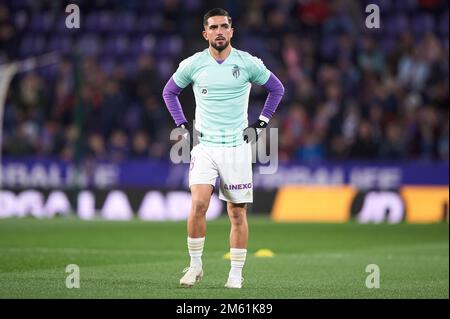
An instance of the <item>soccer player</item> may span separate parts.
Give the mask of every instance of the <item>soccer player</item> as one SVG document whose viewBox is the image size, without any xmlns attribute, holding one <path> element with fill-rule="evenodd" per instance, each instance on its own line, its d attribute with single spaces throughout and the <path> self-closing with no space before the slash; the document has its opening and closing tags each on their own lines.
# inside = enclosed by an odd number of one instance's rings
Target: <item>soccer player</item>
<svg viewBox="0 0 450 319">
<path fill-rule="evenodd" d="M 189 182 L 192 198 L 192 203 L 187 223 L 187 244 L 190 257 L 190 264 L 180 282 L 180 286 L 191 287 L 203 277 L 202 256 L 206 232 L 206 220 L 205 215 L 218 177 L 220 177 L 219 198 L 227 202 L 227 210 L 231 224 L 229 243 L 230 247 L 231 267 L 225 287 L 230 288 L 242 288 L 242 270 L 246 259 L 248 235 L 248 227 L 246 213 L 247 203 L 253 202 L 251 143 L 255 142 L 272 117 L 284 93 L 284 87 L 277 77 L 266 68 L 262 61 L 246 52 L 235 49 L 230 43 L 233 36 L 232 20 L 228 12 L 223 9 L 217 8 L 211 10 L 204 15 L 203 21 L 204 29 L 202 33 L 205 40 L 209 42 L 209 47 L 183 60 L 164 88 L 163 95 L 166 105 L 174 120 L 176 125 L 189 131 L 192 139 L 194 129 L 199 132 L 198 143 L 192 149 Z M 269 92 L 261 113 L 257 121 L 249 126 L 247 113 L 250 90 L 252 83 L 264 86 Z M 188 124 L 177 96 L 191 83 L 196 103 L 194 128 Z"/>
</svg>

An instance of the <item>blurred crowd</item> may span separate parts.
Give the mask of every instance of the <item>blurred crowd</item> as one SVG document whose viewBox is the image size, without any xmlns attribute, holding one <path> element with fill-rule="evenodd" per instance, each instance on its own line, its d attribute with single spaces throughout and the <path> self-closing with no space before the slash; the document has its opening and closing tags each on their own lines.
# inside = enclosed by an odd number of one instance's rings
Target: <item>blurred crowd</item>
<svg viewBox="0 0 450 319">
<path fill-rule="evenodd" d="M 448 0 L 353 1 L 349 0 L 217 1 L 181 0 L 131 1 L 71 1 L 80 5 L 81 15 L 81 29 L 66 29 L 65 24 L 64 2 L 16 0 L 0 5 L 0 64 L 56 50 L 62 54 L 59 64 L 16 75 L 11 84 L 5 106 L 2 147 L 4 156 L 53 156 L 69 161 L 88 158 L 117 161 L 136 158 L 168 158 L 170 145 L 169 134 L 174 125 L 161 97 L 162 89 L 180 61 L 207 46 L 201 35 L 203 14 L 210 8 L 223 7 L 231 13 L 235 30 L 232 46 L 260 57 L 285 85 L 286 93 L 270 125 L 279 129 L 279 154 L 282 161 L 313 162 L 323 160 L 448 160 L 449 53 L 448 24 Z M 255 120 L 262 108 L 267 94 L 263 87 L 253 86 L 249 107 L 249 121 Z M 381 24 L 379 29 L 367 29 L 365 8 L 370 2 L 380 6 Z M 193 120 L 195 103 L 191 89 L 185 89 L 180 98 L 188 119 Z"/>
</svg>

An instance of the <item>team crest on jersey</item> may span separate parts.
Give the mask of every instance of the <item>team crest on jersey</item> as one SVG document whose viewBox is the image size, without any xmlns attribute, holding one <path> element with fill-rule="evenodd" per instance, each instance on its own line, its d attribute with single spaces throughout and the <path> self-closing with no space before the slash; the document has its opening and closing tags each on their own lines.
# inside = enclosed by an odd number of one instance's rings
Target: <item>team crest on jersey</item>
<svg viewBox="0 0 450 319">
<path fill-rule="evenodd" d="M 232 75 L 237 79 L 240 75 L 240 69 L 238 65 L 234 65 L 232 71 Z"/>
</svg>

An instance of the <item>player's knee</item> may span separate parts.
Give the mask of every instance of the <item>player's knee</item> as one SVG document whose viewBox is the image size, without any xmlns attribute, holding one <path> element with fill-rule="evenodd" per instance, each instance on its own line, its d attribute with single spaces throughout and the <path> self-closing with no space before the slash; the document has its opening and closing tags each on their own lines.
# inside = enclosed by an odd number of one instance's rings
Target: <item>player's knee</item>
<svg viewBox="0 0 450 319">
<path fill-rule="evenodd" d="M 208 208 L 208 203 L 206 200 L 198 199 L 194 199 L 192 202 L 192 211 L 194 215 L 201 215 L 199 216 L 205 215 Z"/>
<path fill-rule="evenodd" d="M 236 208 L 232 209 L 229 209 L 229 217 L 232 224 L 238 226 L 244 224 L 246 220 L 245 210 L 244 210 L 240 208 Z"/>
</svg>

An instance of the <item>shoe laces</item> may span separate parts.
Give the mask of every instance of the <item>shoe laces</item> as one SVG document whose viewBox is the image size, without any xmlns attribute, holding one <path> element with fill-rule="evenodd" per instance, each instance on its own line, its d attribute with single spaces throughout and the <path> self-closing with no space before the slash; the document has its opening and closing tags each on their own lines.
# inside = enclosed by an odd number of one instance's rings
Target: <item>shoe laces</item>
<svg viewBox="0 0 450 319">
<path fill-rule="evenodd" d="M 240 279 L 241 285 L 244 281 L 244 278 L 242 276 Z M 230 278 L 229 277 L 229 279 L 230 279 Z"/>
<path fill-rule="evenodd" d="M 197 267 L 187 266 L 189 267 L 184 268 L 182 272 L 182 273 L 186 273 L 187 272 L 191 269 L 195 269 Z"/>
</svg>

